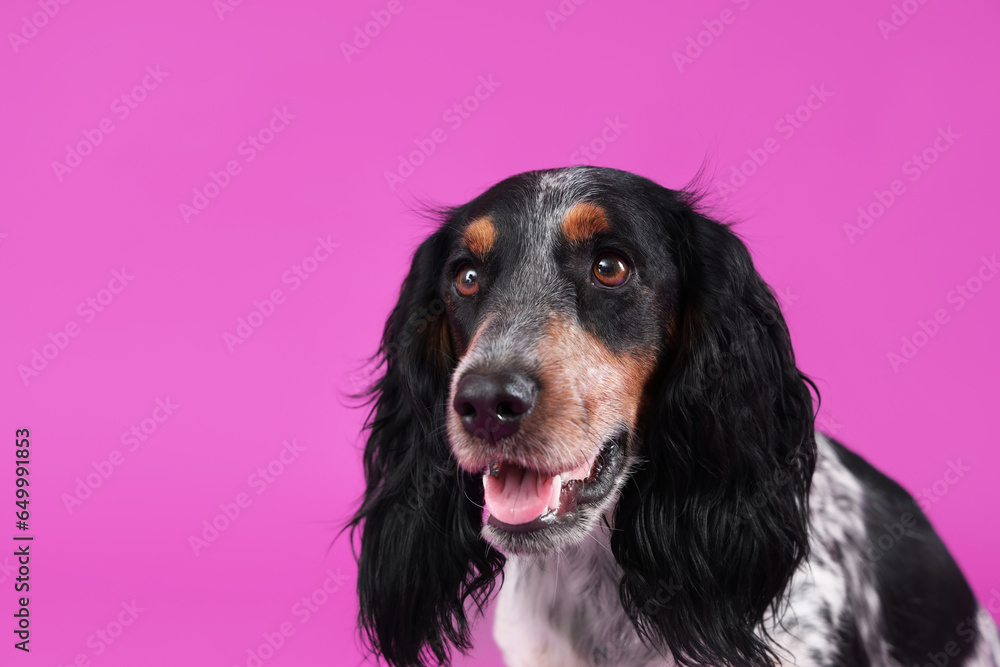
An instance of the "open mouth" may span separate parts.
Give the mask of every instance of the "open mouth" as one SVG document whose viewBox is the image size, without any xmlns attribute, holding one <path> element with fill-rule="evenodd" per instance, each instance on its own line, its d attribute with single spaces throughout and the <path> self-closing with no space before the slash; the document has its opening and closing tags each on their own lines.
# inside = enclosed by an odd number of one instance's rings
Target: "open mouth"
<svg viewBox="0 0 1000 667">
<path fill-rule="evenodd" d="M 517 533 L 531 532 L 574 521 L 579 508 L 600 503 L 615 487 L 615 480 L 623 466 L 625 458 L 620 436 L 607 441 L 590 459 L 574 469 L 554 474 L 521 466 L 507 461 L 493 461 L 483 477 L 488 524 L 505 531 Z"/>
</svg>

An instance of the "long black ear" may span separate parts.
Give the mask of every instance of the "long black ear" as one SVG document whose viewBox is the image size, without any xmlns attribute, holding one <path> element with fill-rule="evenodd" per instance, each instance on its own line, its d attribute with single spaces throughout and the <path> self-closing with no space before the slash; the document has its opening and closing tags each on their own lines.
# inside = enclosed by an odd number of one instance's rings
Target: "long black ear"
<svg viewBox="0 0 1000 667">
<path fill-rule="evenodd" d="M 351 531 L 362 530 L 358 566 L 359 624 L 370 649 L 393 665 L 448 664 L 451 644 L 465 652 L 470 646 L 470 626 L 465 604 L 470 598 L 481 613 L 505 560 L 479 537 L 484 489 L 454 464 L 446 439 L 444 421 L 449 379 L 455 364 L 447 317 L 439 292 L 440 279 L 452 233 L 446 225 L 419 246 L 395 307 L 386 324 L 380 349 L 384 373 L 372 389 L 374 405 L 366 427 L 371 430 L 363 458 L 367 486 L 363 503 L 349 524 Z"/>
<path fill-rule="evenodd" d="M 816 456 L 810 383 L 796 368 L 787 329 L 774 296 L 755 270 L 746 246 L 724 225 L 702 216 L 683 198 L 670 193 L 661 212 L 673 238 L 680 278 L 679 302 L 672 328 L 672 344 L 656 381 L 641 433 L 643 462 L 627 485 L 616 510 L 612 549 L 625 574 L 620 586 L 622 603 L 643 639 L 660 649 L 669 648 L 680 665 L 773 665 L 775 656 L 755 629 L 768 632 L 761 622 L 769 611 L 776 613 L 790 578 L 808 551 L 808 494 Z"/>
</svg>

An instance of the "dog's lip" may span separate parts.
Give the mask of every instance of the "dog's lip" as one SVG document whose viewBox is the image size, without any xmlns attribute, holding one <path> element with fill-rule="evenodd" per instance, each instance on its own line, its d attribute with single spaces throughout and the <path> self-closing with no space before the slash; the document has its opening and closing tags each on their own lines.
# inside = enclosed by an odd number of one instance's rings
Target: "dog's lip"
<svg viewBox="0 0 1000 667">
<path fill-rule="evenodd" d="M 507 524 L 489 513 L 486 521 L 492 528 L 514 533 L 530 533 L 575 521 L 579 506 L 591 505 L 603 500 L 614 487 L 616 478 L 624 467 L 625 455 L 623 441 L 624 434 L 618 434 L 604 443 L 601 447 L 595 459 L 589 476 L 585 480 L 571 479 L 561 484 L 559 508 L 548 510 L 538 517 L 526 523 L 520 524 Z M 491 474 L 492 470 L 488 469 L 486 474 Z"/>
<path fill-rule="evenodd" d="M 565 478 L 570 474 L 578 471 L 585 464 L 590 464 L 590 469 L 585 478 L 569 477 L 569 481 L 589 478 L 592 474 L 594 467 L 605 447 L 609 445 L 610 440 L 600 446 L 597 451 L 579 464 L 566 466 L 556 469 L 538 466 L 527 461 L 501 456 L 491 459 L 482 474 L 495 476 L 499 474 L 501 465 L 505 464 L 519 467 L 536 472 L 542 475 L 553 477 L 559 475 Z"/>
</svg>

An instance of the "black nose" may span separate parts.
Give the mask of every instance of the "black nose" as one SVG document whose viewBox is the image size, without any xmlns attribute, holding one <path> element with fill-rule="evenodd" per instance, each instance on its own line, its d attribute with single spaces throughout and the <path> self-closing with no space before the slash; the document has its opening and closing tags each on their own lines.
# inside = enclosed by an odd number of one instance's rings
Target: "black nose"
<svg viewBox="0 0 1000 667">
<path fill-rule="evenodd" d="M 534 405 L 537 392 L 537 384 L 525 375 L 514 373 L 492 373 L 488 374 L 467 374 L 459 382 L 453 404 L 454 408 L 466 430 L 475 437 L 494 442 L 515 433 L 526 415 Z"/>
</svg>

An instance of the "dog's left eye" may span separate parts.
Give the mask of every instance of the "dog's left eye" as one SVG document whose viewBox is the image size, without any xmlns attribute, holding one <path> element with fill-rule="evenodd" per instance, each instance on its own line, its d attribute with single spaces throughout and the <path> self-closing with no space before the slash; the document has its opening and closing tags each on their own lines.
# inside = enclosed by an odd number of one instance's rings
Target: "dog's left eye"
<svg viewBox="0 0 1000 667">
<path fill-rule="evenodd" d="M 630 273 L 628 265 L 624 259 L 616 253 L 612 252 L 602 252 L 596 258 L 593 265 L 593 275 L 600 284 L 606 287 L 617 287 L 622 285 L 628 280 Z"/>
<path fill-rule="evenodd" d="M 456 272 L 455 278 L 455 282 L 458 292 L 464 296 L 471 296 L 477 293 L 479 288 L 478 273 L 474 266 L 467 262 L 460 266 Z"/>
</svg>

